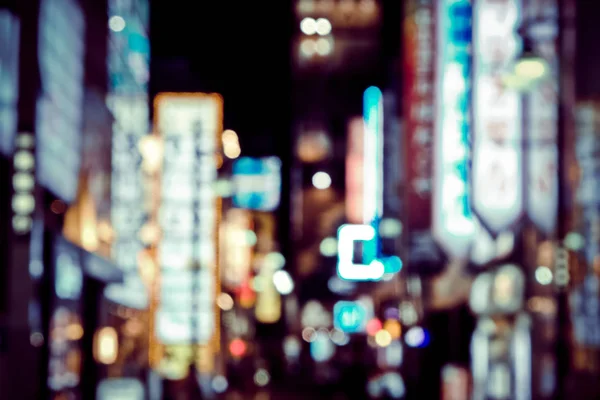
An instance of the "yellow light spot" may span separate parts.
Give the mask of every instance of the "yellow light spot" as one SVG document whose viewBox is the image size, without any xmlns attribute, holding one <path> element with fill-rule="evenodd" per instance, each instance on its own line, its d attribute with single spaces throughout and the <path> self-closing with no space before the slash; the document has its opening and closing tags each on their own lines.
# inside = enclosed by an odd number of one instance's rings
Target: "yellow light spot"
<svg viewBox="0 0 600 400">
<path fill-rule="evenodd" d="M 387 330 L 383 329 L 379 331 L 378 331 L 375 336 L 375 341 L 378 346 L 382 347 L 386 347 L 390 345 L 392 341 L 392 335 Z"/>
</svg>

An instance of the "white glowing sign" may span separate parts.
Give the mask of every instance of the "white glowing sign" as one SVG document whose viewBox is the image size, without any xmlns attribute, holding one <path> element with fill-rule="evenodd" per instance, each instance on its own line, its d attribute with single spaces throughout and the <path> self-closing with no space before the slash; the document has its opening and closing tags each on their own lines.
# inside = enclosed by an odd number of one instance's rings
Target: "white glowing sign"
<svg viewBox="0 0 600 400">
<path fill-rule="evenodd" d="M 144 177 L 141 168 L 141 155 L 139 149 L 139 142 L 149 131 L 148 116 L 149 118 L 148 101 L 147 96 L 108 95 L 107 104 L 115 119 L 113 126 L 111 191 L 111 221 L 115 236 L 112 249 L 115 262 L 127 275 L 137 276 L 137 256 L 145 248 L 138 235 L 147 218 L 147 210 L 143 207 L 144 201 Z"/>
<path fill-rule="evenodd" d="M 37 166 L 36 171 L 40 184 L 67 202 L 74 201 L 77 189 L 81 159 L 82 144 L 84 85 L 84 63 L 85 17 L 77 1 L 71 0 L 45 0 L 40 3 L 38 42 L 38 52 L 42 90 L 42 94 L 38 99 L 36 120 L 37 142 L 36 146 Z"/>
<path fill-rule="evenodd" d="M 17 123 L 18 117 L 17 112 L 19 72 L 20 20 L 7 10 L 0 10 L 0 49 L 2 49 L 2 55 L 0 55 L 0 152 L 6 156 L 12 153 L 14 146 L 13 142 L 17 131 Z"/>
<path fill-rule="evenodd" d="M 216 279 L 217 269 L 217 199 L 214 190 L 217 174 L 215 158 L 218 136 L 221 132 L 222 116 L 222 98 L 217 95 L 195 94 L 174 94 L 164 93 L 155 98 L 157 127 L 162 136 L 165 150 L 161 186 L 161 207 L 159 213 L 159 223 L 163 234 L 159 247 L 159 264 L 161 269 L 159 305 L 155 316 L 157 337 L 164 344 L 184 344 L 189 343 L 208 344 L 216 332 L 215 297 L 218 291 Z M 201 268 L 193 272 L 189 269 L 194 266 Z"/>
<path fill-rule="evenodd" d="M 338 234 L 338 273 L 343 279 L 354 280 L 378 280 L 384 275 L 384 266 L 381 261 L 374 259 L 368 264 L 353 263 L 354 241 L 372 242 L 375 238 L 375 229 L 369 225 L 354 225 L 348 224 L 340 227 Z"/>
<path fill-rule="evenodd" d="M 550 76 L 530 93 L 528 100 L 528 111 L 527 116 L 529 137 L 528 141 L 533 144 L 528 146 L 527 159 L 527 176 L 528 180 L 527 205 L 527 213 L 532 222 L 545 233 L 550 233 L 554 230 L 557 218 L 558 186 L 558 149 L 557 145 L 558 113 L 558 78 L 559 61 L 556 47 L 558 28 L 558 6 L 556 0 L 535 3 L 544 13 L 543 23 L 533 22 L 529 34 L 532 40 L 535 51 L 546 59 L 550 68 Z M 536 29 L 536 27 L 550 24 L 557 29 Z"/>
<path fill-rule="evenodd" d="M 482 0 L 474 3 L 473 34 L 473 108 L 474 128 L 472 173 L 473 185 L 473 208 L 485 227 L 495 234 L 510 227 L 519 219 L 523 207 L 522 148 L 521 144 L 523 136 L 521 95 L 514 89 L 507 88 L 502 81 L 503 76 L 508 73 L 521 49 L 521 39 L 517 32 L 520 22 L 521 0 L 512 0 L 501 2 L 490 0 Z"/>
<path fill-rule="evenodd" d="M 438 12 L 437 65 L 437 85 L 434 161 L 434 169 L 436 188 L 434 192 L 433 222 L 434 234 L 442 247 L 451 256 L 465 256 L 475 231 L 475 225 L 471 211 L 469 182 L 470 168 L 470 134 L 471 128 L 469 119 L 471 46 L 471 3 L 465 0 L 444 0 L 439 2 Z"/>
<path fill-rule="evenodd" d="M 339 228 L 338 235 L 338 274 L 341 278 L 351 280 L 379 280 L 387 272 L 397 272 L 402 266 L 401 260 L 397 256 L 386 257 L 381 254 L 381 246 L 378 234 L 379 225 L 383 210 L 383 95 L 379 88 L 373 86 L 364 91 L 364 133 L 363 142 L 364 150 L 363 161 L 362 208 L 363 224 L 346 224 Z M 363 241 L 363 263 L 357 263 L 353 262 L 354 246 L 355 241 Z"/>
</svg>

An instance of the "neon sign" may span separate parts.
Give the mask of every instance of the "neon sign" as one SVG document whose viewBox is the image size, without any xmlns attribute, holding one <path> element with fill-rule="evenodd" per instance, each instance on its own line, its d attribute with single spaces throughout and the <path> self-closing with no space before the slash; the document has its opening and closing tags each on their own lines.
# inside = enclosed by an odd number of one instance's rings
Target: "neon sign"
<svg viewBox="0 0 600 400">
<path fill-rule="evenodd" d="M 489 0 L 475 2 L 474 9 L 475 16 L 473 26 L 474 44 L 473 96 L 474 120 L 473 163 L 473 208 L 485 226 L 496 234 L 508 228 L 517 221 L 521 214 L 523 206 L 522 158 L 521 142 L 523 133 L 522 127 L 521 97 L 518 91 L 506 87 L 502 82 L 502 76 L 513 63 L 521 48 L 521 41 L 517 31 L 520 21 L 520 1 L 498 2 Z"/>
<path fill-rule="evenodd" d="M 338 274 L 341 278 L 349 280 L 380 280 L 385 273 L 393 273 L 399 271 L 402 265 L 401 260 L 395 256 L 384 256 L 381 252 L 381 242 L 378 234 L 379 224 L 383 211 L 383 96 L 379 88 L 373 86 L 364 91 L 363 102 L 364 135 L 363 140 L 364 151 L 363 160 L 363 181 L 362 206 L 363 224 L 346 224 L 341 226 L 338 232 Z M 354 245 L 358 241 L 363 242 L 362 263 L 355 263 L 353 259 Z"/>
<path fill-rule="evenodd" d="M 465 256 L 472 237 L 475 231 L 475 226 L 470 204 L 469 176 L 470 172 L 470 138 L 471 128 L 469 118 L 470 95 L 471 31 L 471 23 L 472 11 L 470 2 L 465 0 L 443 0 L 438 10 L 438 66 L 435 133 L 434 158 L 434 170 L 436 185 L 434 193 L 434 233 L 440 244 L 450 256 Z"/>
<path fill-rule="evenodd" d="M 541 23 L 534 23 L 530 29 L 529 36 L 535 51 L 547 60 L 550 68 L 550 77 L 528 94 L 528 108 L 526 118 L 528 126 L 528 141 L 535 144 L 527 147 L 527 175 L 528 179 L 527 196 L 527 213 L 532 222 L 546 234 L 553 232 L 556 224 L 558 211 L 558 148 L 557 144 L 558 126 L 559 77 L 558 73 L 560 65 L 557 46 L 558 22 L 558 4 L 556 0 L 544 2 L 543 6 L 536 2 L 530 6 L 533 11 L 538 7 L 543 7 L 546 24 L 556 28 L 545 32 Z"/>
</svg>

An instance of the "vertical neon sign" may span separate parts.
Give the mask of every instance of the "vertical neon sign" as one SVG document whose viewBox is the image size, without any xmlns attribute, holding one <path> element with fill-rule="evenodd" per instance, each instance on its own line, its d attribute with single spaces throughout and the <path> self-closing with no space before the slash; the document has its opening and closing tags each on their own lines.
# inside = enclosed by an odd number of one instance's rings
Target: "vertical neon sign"
<svg viewBox="0 0 600 400">
<path fill-rule="evenodd" d="M 402 265 L 401 260 L 395 256 L 387 257 L 382 255 L 380 241 L 378 234 L 379 224 L 383 211 L 383 96 L 381 90 L 376 87 L 370 87 L 364 92 L 363 101 L 364 135 L 363 140 L 364 149 L 363 164 L 363 191 L 362 195 L 363 203 L 363 224 L 346 224 L 340 227 L 338 234 L 338 273 L 341 278 L 351 280 L 380 280 L 386 271 L 398 271 Z M 357 240 L 363 242 L 363 255 L 361 264 L 355 264 L 353 260 L 354 244 Z"/>
<path fill-rule="evenodd" d="M 522 106 L 520 93 L 503 85 L 502 76 L 512 67 L 521 47 L 521 38 L 516 32 L 520 24 L 521 0 L 515 0 L 500 2 L 489 0 L 480 0 L 474 4 L 473 41 L 474 54 L 473 81 L 474 135 L 473 146 L 473 207 L 479 218 L 490 231 L 497 234 L 506 229 L 519 220 L 523 209 L 522 154 Z"/>
<path fill-rule="evenodd" d="M 375 230 L 375 240 L 365 243 L 363 250 L 363 262 L 374 259 L 379 251 L 380 244 L 377 238 L 377 231 L 383 211 L 383 96 L 379 88 L 371 86 L 364 92 L 363 101 L 364 137 L 363 191 L 363 224 L 372 226 Z"/>
<path fill-rule="evenodd" d="M 469 116 L 470 100 L 471 26 L 472 8 L 469 0 L 442 0 L 438 9 L 437 84 L 434 160 L 434 169 L 436 190 L 434 192 L 434 233 L 441 246 L 449 255 L 458 257 L 466 255 L 475 230 L 475 223 L 471 212 L 469 187 L 470 163 L 470 125 Z"/>
<path fill-rule="evenodd" d="M 534 51 L 546 59 L 550 68 L 549 77 L 527 95 L 528 109 L 526 114 L 528 137 L 528 142 L 534 144 L 527 147 L 527 163 L 526 167 L 528 180 L 527 193 L 527 213 L 532 222 L 543 232 L 547 234 L 552 234 L 556 226 L 558 211 L 559 177 L 558 172 L 558 144 L 557 146 L 559 115 L 559 77 L 560 61 L 558 56 L 557 37 L 559 29 L 558 12 L 558 2 L 554 0 L 541 2 L 537 1 L 528 4 L 528 11 L 549 26 L 556 29 L 538 29 L 545 26 L 538 22 L 533 22 L 529 32 L 529 38 L 532 42 Z"/>
</svg>

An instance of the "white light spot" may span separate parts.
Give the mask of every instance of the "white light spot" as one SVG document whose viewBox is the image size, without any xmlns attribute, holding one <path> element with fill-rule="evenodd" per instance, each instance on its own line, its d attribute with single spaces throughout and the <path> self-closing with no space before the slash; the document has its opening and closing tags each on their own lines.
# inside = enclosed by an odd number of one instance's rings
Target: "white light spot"
<svg viewBox="0 0 600 400">
<path fill-rule="evenodd" d="M 312 180 L 313 186 L 318 189 L 325 189 L 329 188 L 332 182 L 331 177 L 326 172 L 320 171 L 313 175 Z"/>
<path fill-rule="evenodd" d="M 13 162 L 17 170 L 24 171 L 31 170 L 35 164 L 35 160 L 33 154 L 28 151 L 22 150 L 17 152 L 14 156 Z"/>
<path fill-rule="evenodd" d="M 237 143 L 231 143 L 233 144 L 229 144 L 225 145 L 223 151 L 225 156 L 230 159 L 235 159 L 239 157 L 241 153 L 241 149 L 239 144 Z"/>
<path fill-rule="evenodd" d="M 35 199 L 31 194 L 27 193 L 21 194 L 14 194 L 12 201 L 12 209 L 18 214 L 28 214 L 32 213 L 35 207 Z"/>
<path fill-rule="evenodd" d="M 323 255 L 327 257 L 332 257 L 336 255 L 337 253 L 337 239 L 333 237 L 328 237 L 324 239 L 323 239 L 319 246 L 320 252 Z"/>
<path fill-rule="evenodd" d="M 314 40 L 310 39 L 307 38 L 302 41 L 300 46 L 300 50 L 303 55 L 307 57 L 310 57 L 314 55 L 316 51 L 316 44 Z"/>
<path fill-rule="evenodd" d="M 254 376 L 254 381 L 256 385 L 262 387 L 266 386 L 269 382 L 270 378 L 269 374 L 265 369 L 261 368 L 256 371 L 256 372 Z"/>
<path fill-rule="evenodd" d="M 250 247 L 252 247 L 256 245 L 257 241 L 257 237 L 255 232 L 251 230 L 246 230 L 245 233 L 245 237 L 246 245 Z"/>
<path fill-rule="evenodd" d="M 280 253 L 276 252 L 272 252 L 272 253 L 267 254 L 264 259 L 264 267 L 269 269 L 276 270 L 280 269 L 284 267 L 286 263 L 285 257 Z"/>
<path fill-rule="evenodd" d="M 213 390 L 217 393 L 223 393 L 227 390 L 228 386 L 228 382 L 226 378 L 225 377 L 221 375 L 216 375 L 212 380 L 211 385 Z"/>
<path fill-rule="evenodd" d="M 299 356 L 301 351 L 301 346 L 300 342 L 296 337 L 292 336 L 288 336 L 284 339 L 283 344 L 283 349 L 286 356 L 290 357 L 295 358 Z"/>
<path fill-rule="evenodd" d="M 425 340 L 425 334 L 424 330 L 420 327 L 415 326 L 410 328 L 405 335 L 405 341 L 408 346 L 413 347 L 417 347 L 423 344 Z"/>
<path fill-rule="evenodd" d="M 221 293 L 217 298 L 217 304 L 222 310 L 227 311 L 232 309 L 234 304 L 233 298 L 228 294 L 226 293 Z"/>
<path fill-rule="evenodd" d="M 391 218 L 386 218 L 381 220 L 379 227 L 379 232 L 381 236 L 387 238 L 391 238 L 398 237 L 402 233 L 403 227 L 402 223 L 399 220 Z"/>
<path fill-rule="evenodd" d="M 536 281 L 542 285 L 549 285 L 551 282 L 552 284 L 553 274 L 550 268 L 545 266 L 538 266 L 536 270 L 535 271 L 535 275 Z"/>
<path fill-rule="evenodd" d="M 585 238 L 580 234 L 576 232 L 571 232 L 566 235 L 566 236 L 564 240 L 565 244 L 566 247 L 571 250 L 576 251 L 580 251 L 585 245 Z"/>
<path fill-rule="evenodd" d="M 316 25 L 315 29 L 318 34 L 322 36 L 325 36 L 331 33 L 332 29 L 332 27 L 331 23 L 328 19 L 324 18 L 320 18 L 316 20 Z"/>
<path fill-rule="evenodd" d="M 29 272 L 31 276 L 35 278 L 39 278 L 41 277 L 43 273 L 44 267 L 42 262 L 38 260 L 32 260 L 29 265 Z"/>
<path fill-rule="evenodd" d="M 300 28 L 303 33 L 307 35 L 313 35 L 318 32 L 317 31 L 317 21 L 313 18 L 307 17 L 302 20 L 300 24 Z"/>
<path fill-rule="evenodd" d="M 317 53 L 321 56 L 325 56 L 331 53 L 332 47 L 332 45 L 330 41 L 324 38 L 319 38 L 315 43 L 315 49 Z"/>
<path fill-rule="evenodd" d="M 110 17 L 109 22 L 109 27 L 112 31 L 116 32 L 120 32 L 124 30 L 126 26 L 126 23 L 123 17 L 117 15 L 115 16 Z"/>
<path fill-rule="evenodd" d="M 375 336 L 375 341 L 377 345 L 384 348 L 388 346 L 392 343 L 392 338 L 391 334 L 387 330 L 383 329 L 377 332 Z"/>
<path fill-rule="evenodd" d="M 292 279 L 290 275 L 287 271 L 283 270 L 277 270 L 273 275 L 273 282 L 277 291 L 283 295 L 287 295 L 291 293 L 294 288 L 294 284 Z"/>
</svg>

